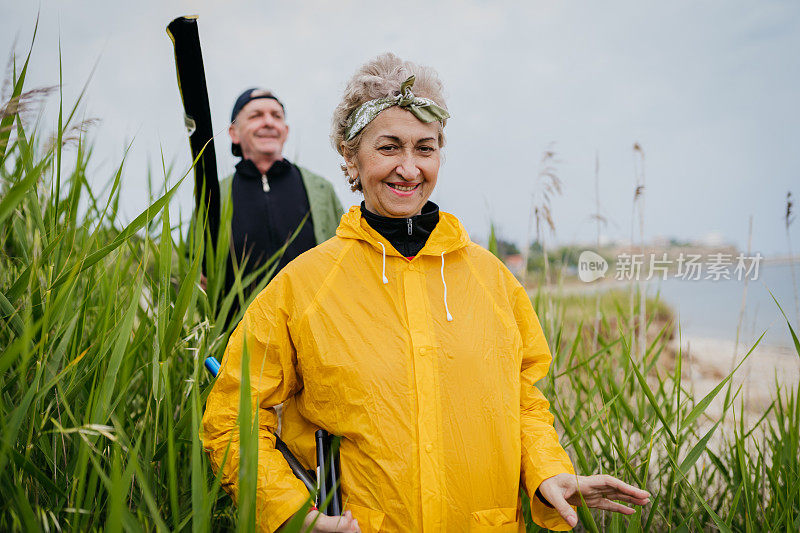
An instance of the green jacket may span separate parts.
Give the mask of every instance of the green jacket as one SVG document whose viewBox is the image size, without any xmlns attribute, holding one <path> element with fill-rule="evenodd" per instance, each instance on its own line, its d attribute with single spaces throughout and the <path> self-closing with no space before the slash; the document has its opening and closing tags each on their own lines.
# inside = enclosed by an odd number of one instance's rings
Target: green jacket
<svg viewBox="0 0 800 533">
<path fill-rule="evenodd" d="M 316 243 L 319 244 L 333 237 L 344 212 L 341 204 L 331 184 L 324 178 L 303 167 L 297 165 L 300 171 L 306 191 L 308 197 L 314 229 Z"/>
</svg>

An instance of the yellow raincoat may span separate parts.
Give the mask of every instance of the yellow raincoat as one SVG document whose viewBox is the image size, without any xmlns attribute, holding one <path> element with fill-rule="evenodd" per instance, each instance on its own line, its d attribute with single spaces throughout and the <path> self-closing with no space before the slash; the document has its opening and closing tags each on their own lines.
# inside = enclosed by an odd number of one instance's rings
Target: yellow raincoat
<svg viewBox="0 0 800 533">
<path fill-rule="evenodd" d="M 518 495 L 520 482 L 531 496 L 543 479 L 575 470 L 558 440 L 548 402 L 534 384 L 546 375 L 552 357 L 526 291 L 494 256 L 471 241 L 457 218 L 444 212 L 425 246 L 413 260 L 404 258 L 362 218 L 356 206 L 343 216 L 335 237 L 296 258 L 259 294 L 230 339 L 216 383 L 207 400 L 202 438 L 216 472 L 231 443 L 223 473 L 224 485 L 236 496 L 238 457 L 238 413 L 242 347 L 245 338 L 250 356 L 251 385 L 260 420 L 257 521 L 261 530 L 274 531 L 300 508 L 309 495 L 273 444 L 277 419 L 273 406 L 284 403 L 281 436 L 306 467 L 316 467 L 313 432 L 320 427 L 340 437 L 342 497 L 365 533 L 375 531 L 405 532 L 524 531 Z M 570 529 L 557 512 L 532 497 L 533 520 L 541 526 L 561 530 Z"/>
</svg>

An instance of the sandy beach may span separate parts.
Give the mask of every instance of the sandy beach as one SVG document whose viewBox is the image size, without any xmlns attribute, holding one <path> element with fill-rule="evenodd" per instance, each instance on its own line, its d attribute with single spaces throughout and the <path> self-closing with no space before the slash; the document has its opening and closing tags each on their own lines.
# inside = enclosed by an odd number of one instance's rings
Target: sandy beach
<svg viewBox="0 0 800 533">
<path fill-rule="evenodd" d="M 741 392 L 731 409 L 738 420 L 743 399 L 745 422 L 755 423 L 769 406 L 779 388 L 787 390 L 800 386 L 800 358 L 794 350 L 786 347 L 767 344 L 759 344 L 734 374 L 732 380 L 734 392 L 741 386 Z M 686 386 L 698 402 L 722 381 L 749 351 L 752 345 L 740 344 L 737 349 L 733 340 L 728 340 L 694 336 L 681 338 L 680 342 L 675 337 L 671 342 L 670 348 L 676 353 L 680 345 L 683 361 L 683 377 Z M 718 420 L 723 411 L 725 391 L 723 390 L 712 402 L 707 412 L 709 422 Z M 734 420 L 729 411 L 725 426 L 730 426 Z"/>
</svg>

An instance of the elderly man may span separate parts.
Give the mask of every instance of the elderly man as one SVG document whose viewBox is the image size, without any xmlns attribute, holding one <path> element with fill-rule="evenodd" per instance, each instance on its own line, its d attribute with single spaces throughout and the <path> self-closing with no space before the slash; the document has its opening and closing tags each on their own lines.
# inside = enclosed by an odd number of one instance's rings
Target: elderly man
<svg viewBox="0 0 800 533">
<path fill-rule="evenodd" d="M 289 132 L 284 105 L 273 93 L 263 89 L 248 89 L 239 96 L 233 108 L 229 132 L 232 142 L 232 153 L 241 158 L 230 183 L 230 196 L 233 206 L 231 225 L 232 254 L 229 258 L 225 284 L 226 292 L 232 289 L 235 277 L 232 261 L 239 265 L 246 258 L 241 279 L 259 267 L 283 246 L 310 212 L 298 235 L 287 248 L 280 259 L 275 273 L 300 254 L 333 236 L 343 211 L 342 207 L 330 183 L 318 175 L 287 160 L 282 153 Z M 249 288 L 245 286 L 245 298 Z"/>
</svg>

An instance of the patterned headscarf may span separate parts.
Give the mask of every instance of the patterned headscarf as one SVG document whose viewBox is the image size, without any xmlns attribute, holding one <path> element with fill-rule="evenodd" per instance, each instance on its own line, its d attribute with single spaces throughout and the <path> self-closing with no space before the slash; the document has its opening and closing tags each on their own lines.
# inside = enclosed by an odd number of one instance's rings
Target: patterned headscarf
<svg viewBox="0 0 800 533">
<path fill-rule="evenodd" d="M 410 91 L 415 81 L 415 76 L 412 75 L 402 84 L 398 95 L 370 100 L 355 109 L 348 118 L 344 134 L 345 142 L 352 139 L 384 110 L 393 106 L 399 106 L 411 112 L 416 118 L 425 123 L 444 120 L 450 117 L 449 113 L 432 100 L 427 98 L 417 97 Z"/>
</svg>

